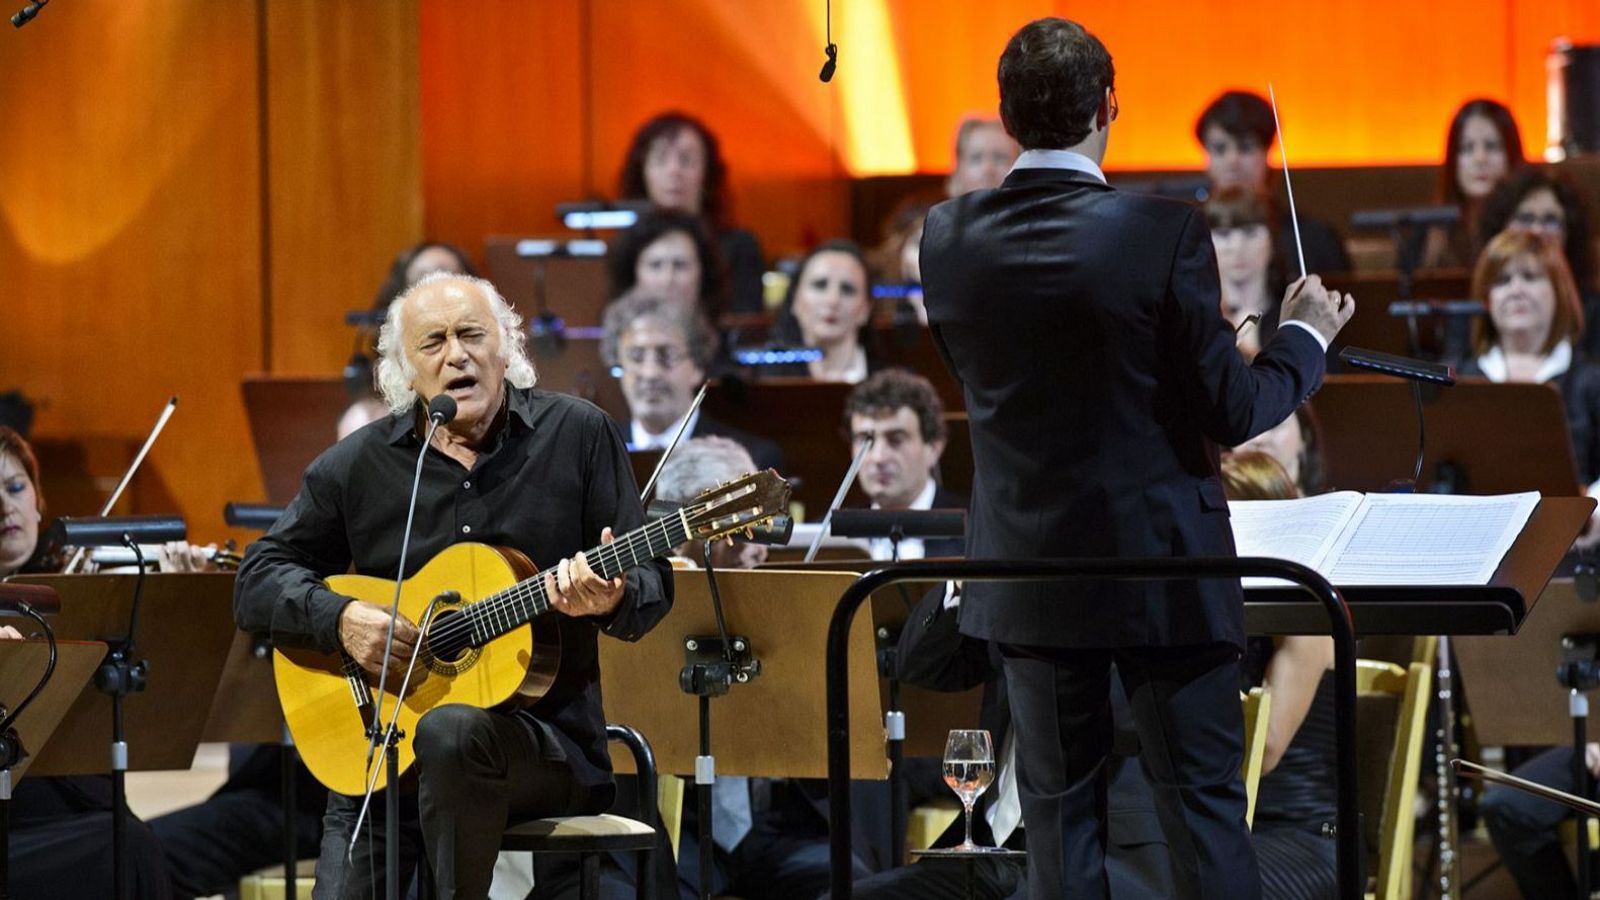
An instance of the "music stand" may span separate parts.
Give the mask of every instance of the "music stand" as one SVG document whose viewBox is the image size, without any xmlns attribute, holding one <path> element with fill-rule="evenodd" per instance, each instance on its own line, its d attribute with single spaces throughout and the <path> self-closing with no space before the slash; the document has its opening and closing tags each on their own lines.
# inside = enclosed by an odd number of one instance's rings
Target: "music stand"
<svg viewBox="0 0 1600 900">
<path fill-rule="evenodd" d="M 284 376 L 253 374 L 242 377 L 241 388 L 257 461 L 268 502 L 285 506 L 298 493 L 304 471 L 319 454 L 335 442 L 338 420 L 351 401 L 342 378 L 337 376 Z"/>
<path fill-rule="evenodd" d="M 1547 384 L 1500 384 L 1465 378 L 1447 391 L 1423 389 L 1427 436 L 1420 492 L 1440 487 L 1441 478 L 1454 484 L 1447 492 L 1487 495 L 1536 490 L 1546 497 L 1581 496 L 1563 404 L 1557 389 Z M 1410 385 L 1379 374 L 1328 376 L 1314 401 L 1328 467 L 1326 483 L 1340 490 L 1380 491 L 1393 479 L 1411 471 L 1417 451 L 1416 433 L 1410 426 L 1372 430 L 1372 421 L 1410 423 L 1416 419 Z M 1498 439 L 1498 435 L 1516 435 L 1515 442 Z M 1494 435 L 1486 435 L 1486 423 L 1493 423 Z"/>
</svg>

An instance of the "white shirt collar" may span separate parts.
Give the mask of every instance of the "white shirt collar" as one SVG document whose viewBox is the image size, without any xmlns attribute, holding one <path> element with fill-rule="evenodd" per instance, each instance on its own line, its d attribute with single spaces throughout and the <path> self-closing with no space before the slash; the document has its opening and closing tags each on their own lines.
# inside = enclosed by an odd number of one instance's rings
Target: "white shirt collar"
<svg viewBox="0 0 1600 900">
<path fill-rule="evenodd" d="M 665 449 L 682 422 L 682 417 L 659 434 L 653 434 L 647 430 L 636 416 L 630 423 L 630 438 L 627 449 L 636 450 Z M 684 440 L 692 437 L 699 418 L 699 410 L 694 410 L 684 431 Z"/>
<path fill-rule="evenodd" d="M 1573 356 L 1570 340 L 1563 340 L 1555 346 L 1545 358 L 1535 377 L 1536 382 L 1543 383 L 1562 375 L 1571 367 Z M 1495 345 L 1486 353 L 1478 357 L 1477 361 L 1480 369 L 1486 378 L 1493 382 L 1502 383 L 1508 379 L 1508 366 L 1503 352 L 1499 345 Z"/>
<path fill-rule="evenodd" d="M 908 506 L 907 509 L 914 510 L 932 510 L 937 486 L 931 475 L 926 481 L 924 488 Z M 871 504 L 873 509 L 881 508 L 880 504 L 875 501 Z"/>
<path fill-rule="evenodd" d="M 1022 169 L 1066 169 L 1085 173 L 1104 183 L 1106 179 L 1099 165 L 1087 156 L 1075 151 L 1056 149 L 1029 149 L 1022 152 L 1011 168 L 1012 172 Z"/>
</svg>

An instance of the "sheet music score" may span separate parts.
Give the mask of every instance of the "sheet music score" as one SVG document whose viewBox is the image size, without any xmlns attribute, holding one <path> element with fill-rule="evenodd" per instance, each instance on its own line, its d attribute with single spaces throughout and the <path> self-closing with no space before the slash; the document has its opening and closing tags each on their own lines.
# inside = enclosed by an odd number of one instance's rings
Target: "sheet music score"
<svg viewBox="0 0 1600 900">
<path fill-rule="evenodd" d="M 1539 494 L 1527 493 L 1484 497 L 1340 492 L 1315 497 L 1282 501 L 1245 501 L 1229 504 L 1238 555 L 1285 558 L 1308 565 L 1339 586 L 1486 585 L 1539 504 Z M 1245 587 L 1285 585 L 1280 579 L 1245 578 Z"/>
</svg>

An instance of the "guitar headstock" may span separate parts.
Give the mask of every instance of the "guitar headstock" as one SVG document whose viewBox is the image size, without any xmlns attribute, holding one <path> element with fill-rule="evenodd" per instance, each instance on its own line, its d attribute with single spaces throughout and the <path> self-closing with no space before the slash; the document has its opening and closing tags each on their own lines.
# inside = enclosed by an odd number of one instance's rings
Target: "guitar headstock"
<svg viewBox="0 0 1600 900">
<path fill-rule="evenodd" d="M 691 538 L 702 541 L 718 539 L 763 524 L 775 516 L 787 513 L 791 492 L 790 484 L 771 469 L 751 473 L 701 492 L 681 510 Z"/>
</svg>

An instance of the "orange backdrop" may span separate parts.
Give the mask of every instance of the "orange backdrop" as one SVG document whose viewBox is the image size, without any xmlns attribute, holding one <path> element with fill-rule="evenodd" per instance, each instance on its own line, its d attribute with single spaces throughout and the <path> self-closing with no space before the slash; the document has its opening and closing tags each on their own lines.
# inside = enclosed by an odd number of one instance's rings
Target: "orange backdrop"
<svg viewBox="0 0 1600 900">
<path fill-rule="evenodd" d="M 757 227 L 769 252 L 789 252 L 844 229 L 848 197 L 836 177 L 943 171 L 950 165 L 952 129 L 964 115 L 995 110 L 994 62 L 1010 34 L 1028 19 L 1070 14 L 1100 36 L 1114 54 L 1122 112 L 1106 164 L 1116 169 L 1175 169 L 1200 165 L 1191 123 L 1210 97 L 1229 87 L 1278 90 L 1292 164 L 1314 166 L 1430 163 L 1440 159 L 1445 125 L 1458 103 L 1477 95 L 1504 99 L 1515 109 L 1530 153 L 1544 147 L 1545 56 L 1554 37 L 1600 42 L 1600 5 L 1591 1 L 1373 0 L 1164 2 L 1009 0 L 833 0 L 833 39 L 841 46 L 838 73 L 831 86 L 817 82 L 824 41 L 823 0 L 547 0 L 533 4 L 506 0 L 463 6 L 444 0 L 424 0 L 421 7 L 423 163 L 428 233 L 476 247 L 486 232 L 554 231 L 552 206 L 559 201 L 612 193 L 627 139 L 637 125 L 659 110 L 678 107 L 702 117 L 718 132 L 733 172 L 738 218 Z"/>
</svg>

